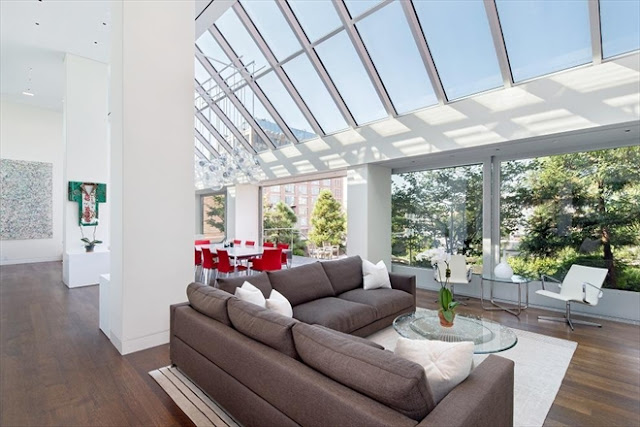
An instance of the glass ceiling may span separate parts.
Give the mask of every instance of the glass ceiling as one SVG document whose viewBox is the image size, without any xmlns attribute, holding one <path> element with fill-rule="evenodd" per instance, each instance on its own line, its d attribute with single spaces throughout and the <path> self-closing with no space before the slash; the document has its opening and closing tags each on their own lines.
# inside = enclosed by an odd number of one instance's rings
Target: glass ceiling
<svg viewBox="0 0 640 427">
<path fill-rule="evenodd" d="M 590 7 L 589 0 L 450 0 L 446 1 L 398 0 L 240 0 L 224 13 L 196 42 L 195 80 L 198 86 L 195 98 L 197 139 L 196 145 L 200 153 L 214 156 L 239 144 L 250 145 L 257 152 L 299 142 L 439 104 L 444 104 L 485 91 L 503 87 L 505 82 L 513 84 L 593 62 L 593 52 L 602 52 L 603 60 L 640 49 L 640 0 L 600 0 L 597 7 Z M 594 30 L 600 20 L 600 37 L 591 37 Z"/>
</svg>

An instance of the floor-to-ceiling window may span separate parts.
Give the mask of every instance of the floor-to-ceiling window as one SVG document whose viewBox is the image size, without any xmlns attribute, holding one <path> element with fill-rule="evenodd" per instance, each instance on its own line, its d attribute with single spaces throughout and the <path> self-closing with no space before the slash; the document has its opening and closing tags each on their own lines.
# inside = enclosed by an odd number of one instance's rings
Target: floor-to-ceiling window
<svg viewBox="0 0 640 427">
<path fill-rule="evenodd" d="M 266 186 L 262 188 L 263 202 L 263 241 L 281 242 L 293 245 L 295 255 L 314 256 L 318 254 L 324 254 L 325 247 L 334 249 L 325 251 L 334 255 L 345 252 L 346 242 L 346 200 L 344 196 L 345 177 L 333 177 L 320 180 L 314 180 L 280 185 Z"/>
<path fill-rule="evenodd" d="M 448 253 L 457 253 L 466 255 L 469 261 L 480 268 L 482 264 L 482 191 L 483 187 L 482 164 L 472 165 L 399 174 L 393 175 L 392 184 L 392 252 L 393 262 L 422 267 L 431 266 L 424 252 L 433 247 L 444 247 Z"/>
<path fill-rule="evenodd" d="M 563 277 L 572 264 L 609 268 L 609 274 L 604 287 L 640 291 L 640 147 L 636 146 L 501 162 L 501 247 L 506 253 L 515 273 L 535 277 L 545 274 Z"/>
<path fill-rule="evenodd" d="M 200 197 L 201 203 L 202 221 L 200 225 L 201 227 L 201 232 L 205 238 L 209 239 L 213 242 L 220 242 L 224 240 L 226 236 L 226 194 L 207 194 Z"/>
</svg>

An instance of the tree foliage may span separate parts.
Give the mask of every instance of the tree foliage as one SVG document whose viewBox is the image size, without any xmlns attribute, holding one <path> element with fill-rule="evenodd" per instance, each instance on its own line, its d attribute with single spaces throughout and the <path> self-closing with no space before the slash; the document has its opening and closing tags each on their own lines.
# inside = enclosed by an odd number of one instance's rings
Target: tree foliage
<svg viewBox="0 0 640 427">
<path fill-rule="evenodd" d="M 301 242 L 299 233 L 295 226 L 297 222 L 297 216 L 293 210 L 287 205 L 281 201 L 274 205 L 265 203 L 263 205 L 264 209 L 263 220 L 264 240 L 276 243 L 284 243 L 289 244 L 294 254 L 299 255 L 304 254 L 305 244 Z"/>
<path fill-rule="evenodd" d="M 346 226 L 346 218 L 341 205 L 334 197 L 330 190 L 324 190 L 320 191 L 312 213 L 311 220 L 312 227 L 307 238 L 317 246 L 321 246 L 326 242 L 332 245 L 342 245 L 344 241 Z"/>
<path fill-rule="evenodd" d="M 206 202 L 207 211 L 206 213 L 207 217 L 205 221 L 208 225 L 215 228 L 222 233 L 226 232 L 225 231 L 225 195 L 220 194 L 218 195 L 208 196 L 209 201 Z"/>
</svg>

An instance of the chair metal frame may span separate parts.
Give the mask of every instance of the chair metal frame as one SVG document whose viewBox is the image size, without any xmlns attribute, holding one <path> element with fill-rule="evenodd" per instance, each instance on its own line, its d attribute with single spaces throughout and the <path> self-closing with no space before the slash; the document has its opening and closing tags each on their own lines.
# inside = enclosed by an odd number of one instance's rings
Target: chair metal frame
<svg viewBox="0 0 640 427">
<path fill-rule="evenodd" d="M 469 300 L 469 297 L 461 297 L 457 298 L 455 297 L 454 286 L 456 283 L 461 284 L 470 284 L 473 272 L 471 267 L 466 264 L 466 257 L 463 255 L 452 255 L 450 260 L 452 260 L 456 257 L 460 257 L 464 259 L 464 263 L 466 270 L 466 278 L 464 281 L 461 277 L 454 277 L 454 268 L 452 268 L 454 263 L 452 261 L 449 262 L 449 268 L 453 274 L 449 279 L 449 283 L 451 287 L 451 292 L 454 300 L 459 302 L 463 305 L 469 305 L 464 302 L 460 300 Z M 442 264 L 445 268 L 446 272 L 446 267 L 444 262 L 439 262 L 433 266 L 434 270 L 434 279 L 442 285 L 446 280 L 446 276 L 443 281 L 443 276 L 440 271 L 439 265 Z"/>
<path fill-rule="evenodd" d="M 582 284 L 582 301 L 574 299 L 566 300 L 565 313 L 563 317 L 555 316 L 538 316 L 538 320 L 543 320 L 560 322 L 564 322 L 568 324 L 573 332 L 574 330 L 574 324 L 587 325 L 587 326 L 602 327 L 599 323 L 581 320 L 571 319 L 571 303 L 576 302 L 590 306 L 594 306 L 598 303 L 593 304 L 586 300 L 586 295 L 587 285 L 599 291 L 597 295 L 598 299 L 602 298 L 603 292 L 601 288 L 589 282 L 583 281 Z M 561 291 L 563 282 L 551 276 L 545 275 L 541 275 L 542 290 L 546 290 L 546 285 L 548 281 L 553 282 Z"/>
</svg>

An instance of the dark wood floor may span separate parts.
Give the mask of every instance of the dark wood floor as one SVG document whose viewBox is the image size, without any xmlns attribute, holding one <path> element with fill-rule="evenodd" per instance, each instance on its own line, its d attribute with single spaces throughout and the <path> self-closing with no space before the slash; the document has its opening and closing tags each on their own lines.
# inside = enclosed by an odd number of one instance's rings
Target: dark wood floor
<svg viewBox="0 0 640 427">
<path fill-rule="evenodd" d="M 60 262 L 0 267 L 0 426 L 81 425 L 193 425 L 188 419 L 156 384 L 146 372 L 168 364 L 168 346 L 164 345 L 122 357 L 98 329 L 98 288 L 94 286 L 69 290 L 62 284 Z M 460 311 L 487 317 L 511 327 L 575 341 L 579 344 L 559 392 L 546 420 L 546 425 L 597 426 L 640 426 L 640 326 L 603 321 L 604 328 L 578 327 L 574 333 L 561 323 L 538 322 L 536 316 L 545 312 L 533 309 L 527 310 L 518 318 L 507 313 L 483 311 L 478 301 L 472 300 Z M 418 305 L 428 308 L 435 308 L 433 292 L 419 290 Z"/>
</svg>

